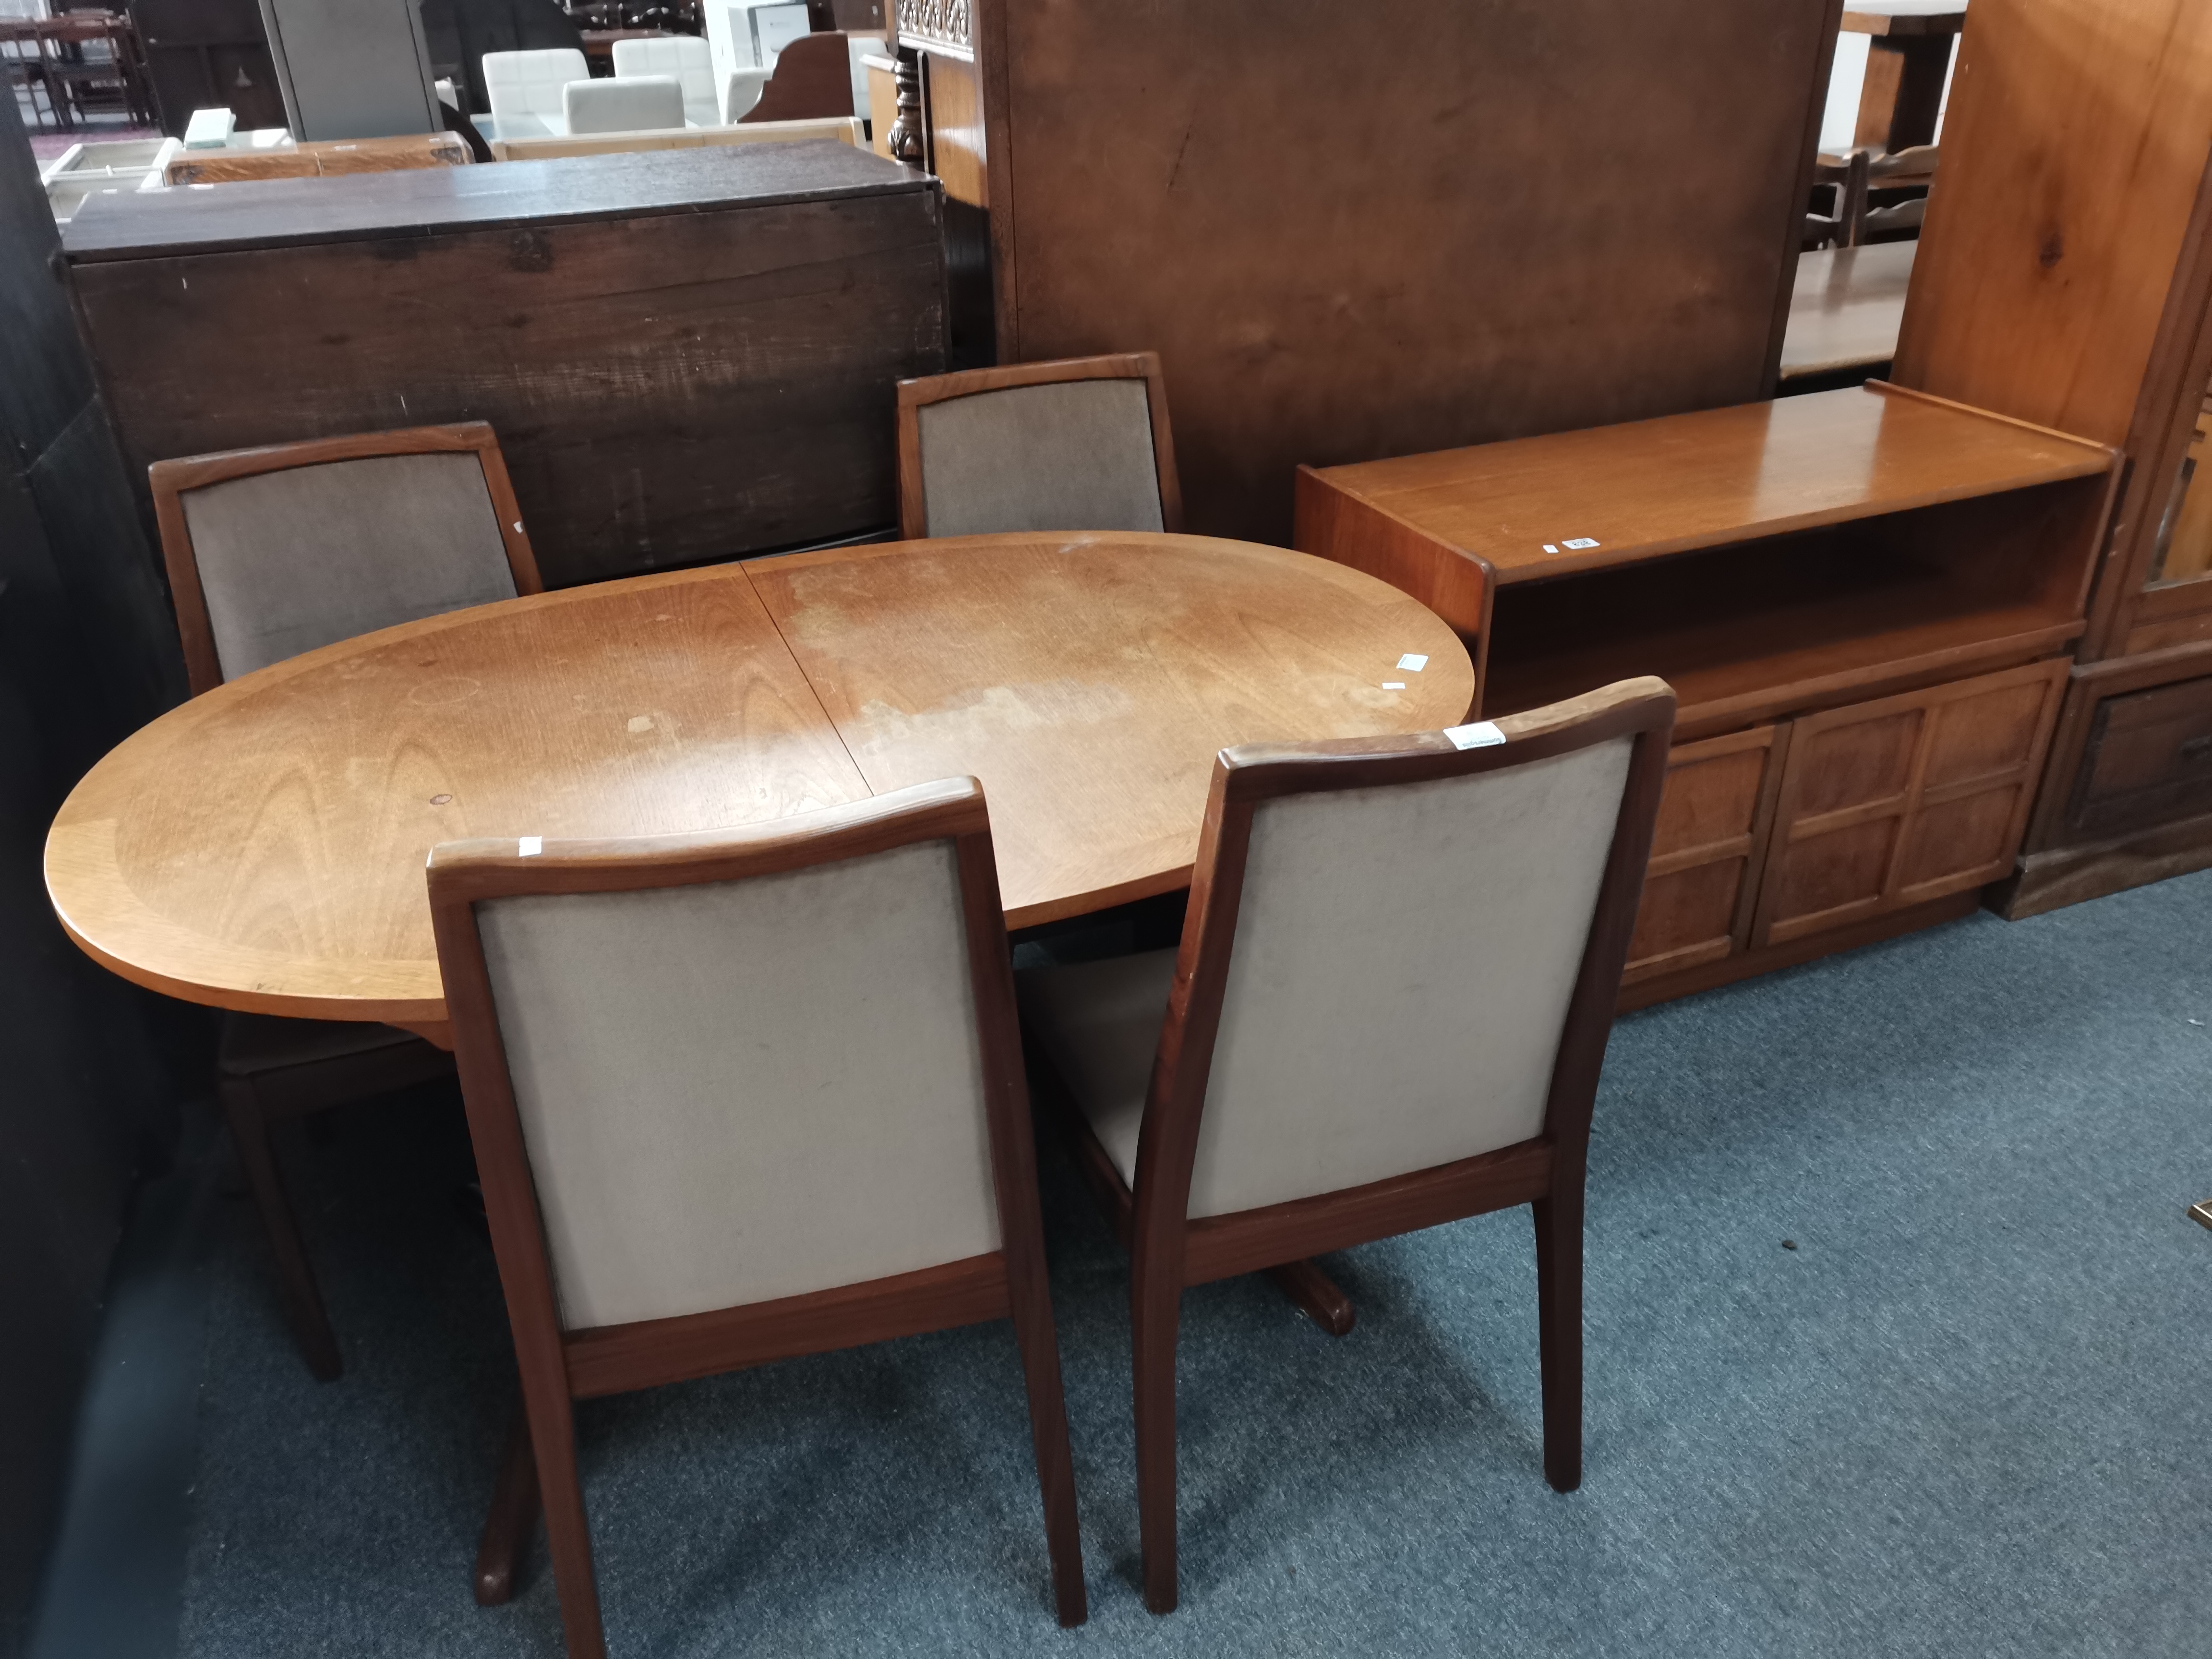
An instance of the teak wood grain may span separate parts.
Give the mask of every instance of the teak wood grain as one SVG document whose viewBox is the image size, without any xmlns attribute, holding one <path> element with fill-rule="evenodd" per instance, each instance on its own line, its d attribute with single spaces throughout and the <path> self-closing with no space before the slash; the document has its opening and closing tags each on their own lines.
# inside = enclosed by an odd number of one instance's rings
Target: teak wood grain
<svg viewBox="0 0 2212 1659">
<path fill-rule="evenodd" d="M 1800 254 L 1779 370 L 1782 383 L 1846 369 L 1869 368 L 1889 362 L 1894 355 L 1917 242 L 1910 240 L 1821 249 Z"/>
<path fill-rule="evenodd" d="M 1931 193 L 1893 371 L 1898 382 L 2117 446 L 2126 440 L 2212 147 L 2212 11 L 2195 0 L 1975 0 L 1962 41 L 1942 136 L 1943 164 Z"/>
<path fill-rule="evenodd" d="M 48 889 L 66 927 L 98 960 L 155 990 L 248 1012 L 434 1025 L 446 1018 L 421 872 L 434 843 L 485 836 L 625 836 L 747 823 L 870 793 L 739 571 L 725 569 L 649 577 L 480 606 L 335 644 L 232 681 L 175 709 L 114 749 L 78 785 L 57 817 L 48 839 Z"/>
<path fill-rule="evenodd" d="M 2106 472 L 2113 460 L 2106 447 L 1876 384 L 1634 422 L 1322 470 L 1316 479 L 1361 507 L 1391 515 L 1438 544 L 1487 560 L 1503 585 L 1607 568 L 1632 561 Z M 1598 544 L 1583 550 L 1565 544 L 1581 538 Z"/>
<path fill-rule="evenodd" d="M 1285 540 L 1294 465 L 1362 459 L 1742 401 L 1770 391 L 1841 0 L 1566 0 L 1506 7 L 1438 0 L 1373 0 L 1352 14 L 1242 0 L 1132 10 L 1118 0 L 975 0 L 973 43 L 983 83 L 999 354 L 1012 360 L 1158 349 L 1173 375 L 1188 526 L 1206 533 Z M 1695 154 L 1695 167 L 1653 165 L 1654 155 Z M 1713 143 L 1715 111 L 1727 111 L 1728 143 Z"/>
<path fill-rule="evenodd" d="M 1473 665 L 1450 629 L 1416 602 L 1359 572 L 1280 550 L 1187 537 L 1121 534 L 967 538 L 795 555 L 750 565 L 751 578 L 870 787 L 879 792 L 946 775 L 972 773 L 990 792 L 1007 918 L 1021 927 L 1178 888 L 1188 880 L 1215 752 L 1241 742 L 1434 730 L 1462 720 L 1474 696 Z M 1407 653 L 1428 657 L 1422 671 L 1395 666 Z"/>
<path fill-rule="evenodd" d="M 1194 856 L 1213 753 L 1229 744 L 1434 730 L 1462 719 L 1474 693 L 1472 665 L 1449 629 L 1413 600 L 1358 573 L 1285 551 L 1184 536 L 945 538 L 658 575 L 507 601 L 347 641 L 241 678 L 170 712 L 108 754 L 72 792 L 47 837 L 48 894 L 73 938 L 124 977 L 186 1000 L 250 1012 L 383 1021 L 440 1035 L 446 1015 L 422 885 L 423 857 L 439 842 L 497 835 L 602 839 L 752 823 L 945 776 L 976 775 L 992 790 L 1001 884 L 1016 927 L 1180 886 Z M 1395 668 L 1407 651 L 1430 657 L 1423 672 Z"/>
</svg>

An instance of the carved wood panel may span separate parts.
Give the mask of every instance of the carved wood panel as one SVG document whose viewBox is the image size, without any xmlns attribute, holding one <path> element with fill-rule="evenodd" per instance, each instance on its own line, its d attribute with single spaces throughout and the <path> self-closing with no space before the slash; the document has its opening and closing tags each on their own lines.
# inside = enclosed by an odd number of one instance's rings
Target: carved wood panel
<svg viewBox="0 0 2212 1659">
<path fill-rule="evenodd" d="M 2011 872 L 2069 664 L 2061 658 L 1802 718 L 1795 723 L 1772 835 L 1773 846 L 1751 940 L 1754 945 L 1780 944 L 1984 884 Z"/>
<path fill-rule="evenodd" d="M 1630 983 L 1723 958 L 1743 949 L 1752 924 L 1790 729 L 1777 724 L 1676 747 L 1673 751 L 1624 982 Z"/>
</svg>

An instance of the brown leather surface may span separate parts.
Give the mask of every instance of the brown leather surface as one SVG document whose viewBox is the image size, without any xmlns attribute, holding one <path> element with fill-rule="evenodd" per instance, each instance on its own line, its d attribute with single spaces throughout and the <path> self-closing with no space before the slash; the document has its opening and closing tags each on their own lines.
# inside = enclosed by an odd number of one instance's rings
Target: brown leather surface
<svg viewBox="0 0 2212 1659">
<path fill-rule="evenodd" d="M 1792 270 L 1801 191 L 1836 21 L 1824 0 L 1378 0 L 1354 8 L 1247 0 L 1132 9 L 1121 0 L 981 1 L 977 43 L 985 73 L 1001 362 L 1156 348 L 1164 357 L 1192 532 L 1287 542 L 1294 466 L 1360 460 L 1749 400 L 1761 395 Z"/>
</svg>

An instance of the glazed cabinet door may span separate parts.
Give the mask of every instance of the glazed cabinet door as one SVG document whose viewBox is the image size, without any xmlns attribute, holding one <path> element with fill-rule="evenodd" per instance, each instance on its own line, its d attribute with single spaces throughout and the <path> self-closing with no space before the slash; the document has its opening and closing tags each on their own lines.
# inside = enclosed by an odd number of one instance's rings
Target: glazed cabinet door
<svg viewBox="0 0 2212 1659">
<path fill-rule="evenodd" d="M 1673 749 L 1624 984 L 1723 958 L 1742 949 L 1751 927 L 1789 729 L 1770 725 Z"/>
<path fill-rule="evenodd" d="M 1984 884 L 2011 872 L 2069 665 L 2056 659 L 1802 718 L 1794 723 L 1752 944 L 1778 945 Z"/>
</svg>

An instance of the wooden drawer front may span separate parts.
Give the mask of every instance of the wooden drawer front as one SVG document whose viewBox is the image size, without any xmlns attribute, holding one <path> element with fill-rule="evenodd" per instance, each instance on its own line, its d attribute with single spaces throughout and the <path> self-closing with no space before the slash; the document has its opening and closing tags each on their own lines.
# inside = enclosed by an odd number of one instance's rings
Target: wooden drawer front
<svg viewBox="0 0 2212 1659">
<path fill-rule="evenodd" d="M 2055 659 L 1802 718 L 1791 734 L 1753 943 L 1778 944 L 1981 885 L 2010 872 L 2069 664 Z"/>
<path fill-rule="evenodd" d="M 1672 754 L 1625 981 L 1629 982 L 1718 959 L 1742 948 L 1748 935 L 1788 736 L 1787 726 L 1768 726 L 1676 747 Z"/>
<path fill-rule="evenodd" d="M 2069 828 L 2089 836 L 2122 833 L 2212 811 L 2212 678 L 2203 678 L 2106 699 L 2096 708 L 2077 794 L 2067 819 Z"/>
</svg>

